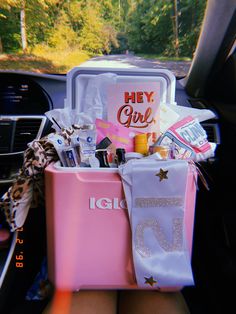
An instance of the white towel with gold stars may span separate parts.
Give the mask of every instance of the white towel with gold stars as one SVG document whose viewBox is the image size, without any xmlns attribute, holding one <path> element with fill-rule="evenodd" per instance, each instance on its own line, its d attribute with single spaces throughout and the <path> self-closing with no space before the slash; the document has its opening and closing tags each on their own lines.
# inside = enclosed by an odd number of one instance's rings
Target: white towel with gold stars
<svg viewBox="0 0 236 314">
<path fill-rule="evenodd" d="M 192 285 L 194 284 L 191 266 L 191 260 L 186 238 L 184 220 L 188 171 L 190 166 L 187 161 L 181 160 L 167 160 L 163 161 L 144 158 L 140 160 L 131 160 L 118 168 L 122 179 L 128 208 L 132 234 L 132 243 L 133 257 L 136 279 L 138 286 L 142 287 L 165 288 Z"/>
</svg>

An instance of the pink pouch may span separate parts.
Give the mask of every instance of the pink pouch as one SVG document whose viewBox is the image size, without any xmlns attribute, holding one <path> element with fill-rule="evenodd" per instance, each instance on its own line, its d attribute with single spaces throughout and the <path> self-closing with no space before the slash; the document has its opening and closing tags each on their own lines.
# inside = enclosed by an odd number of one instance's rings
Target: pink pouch
<svg viewBox="0 0 236 314">
<path fill-rule="evenodd" d="M 125 152 L 130 152 L 134 151 L 134 138 L 135 134 L 139 133 L 123 126 L 119 125 L 100 119 L 96 119 L 97 142 L 98 143 L 106 137 L 108 137 L 111 141 L 116 147 L 117 148 L 123 148 L 127 151 Z"/>
<path fill-rule="evenodd" d="M 45 170 L 47 225 L 48 269 L 50 279 L 56 288 L 68 290 L 89 289 L 124 289 L 137 288 L 133 265 L 131 242 L 131 232 L 121 180 L 117 169 L 106 169 L 64 168 L 51 164 Z M 184 222 L 186 229 L 186 235 L 189 252 L 191 256 L 196 188 L 196 172 L 193 167 L 189 167 L 185 200 L 185 207 Z M 183 287 L 166 287 L 166 290 L 178 290 Z M 147 289 L 153 288 L 147 285 Z"/>
</svg>

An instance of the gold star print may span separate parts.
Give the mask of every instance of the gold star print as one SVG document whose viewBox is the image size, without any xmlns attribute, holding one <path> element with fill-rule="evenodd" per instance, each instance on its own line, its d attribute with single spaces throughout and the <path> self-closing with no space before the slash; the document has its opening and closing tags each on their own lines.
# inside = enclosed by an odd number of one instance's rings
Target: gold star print
<svg viewBox="0 0 236 314">
<path fill-rule="evenodd" d="M 164 171 L 161 167 L 159 173 L 156 174 L 157 177 L 158 175 L 160 180 L 158 181 L 162 181 L 164 179 L 168 179 L 167 175 L 168 171 L 169 170 Z"/>
<path fill-rule="evenodd" d="M 144 277 L 145 281 L 145 284 L 148 284 L 153 287 L 153 285 L 157 283 L 156 279 L 155 281 L 152 275 L 151 277 L 147 278 L 149 277 Z"/>
</svg>

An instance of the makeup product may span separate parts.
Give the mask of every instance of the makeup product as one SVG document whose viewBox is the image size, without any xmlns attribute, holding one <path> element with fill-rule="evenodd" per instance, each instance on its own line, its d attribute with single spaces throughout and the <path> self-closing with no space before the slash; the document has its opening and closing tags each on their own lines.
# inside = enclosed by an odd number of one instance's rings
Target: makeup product
<svg viewBox="0 0 236 314">
<path fill-rule="evenodd" d="M 110 166 L 108 160 L 108 153 L 106 149 L 98 149 L 97 151 L 96 149 L 95 157 L 99 160 L 100 166 L 100 167 L 105 168 L 109 168 Z"/>
<path fill-rule="evenodd" d="M 64 149 L 63 152 L 65 157 L 66 163 L 68 167 L 76 167 L 78 165 L 76 161 L 75 152 L 73 148 L 67 148 L 69 149 Z"/>
<path fill-rule="evenodd" d="M 120 165 L 125 163 L 126 162 L 125 155 L 125 149 L 121 148 L 117 148 L 116 151 L 116 156 L 117 164 Z"/>
<path fill-rule="evenodd" d="M 105 149 L 109 147 L 112 143 L 110 139 L 107 137 L 106 137 L 98 143 L 96 147 L 96 149 Z"/>
<path fill-rule="evenodd" d="M 114 124 L 110 122 L 104 120 L 98 119 L 96 119 L 97 140 L 97 144 L 104 140 L 103 139 L 107 137 L 112 143 L 115 147 L 123 148 L 127 151 L 134 151 L 134 138 L 135 134 L 141 133 L 135 130 L 132 130 L 121 125 Z"/>
<path fill-rule="evenodd" d="M 116 157 L 116 148 L 114 153 L 112 150 L 111 152 L 108 146 L 107 153 L 107 158 L 110 168 L 117 168 Z"/>
</svg>

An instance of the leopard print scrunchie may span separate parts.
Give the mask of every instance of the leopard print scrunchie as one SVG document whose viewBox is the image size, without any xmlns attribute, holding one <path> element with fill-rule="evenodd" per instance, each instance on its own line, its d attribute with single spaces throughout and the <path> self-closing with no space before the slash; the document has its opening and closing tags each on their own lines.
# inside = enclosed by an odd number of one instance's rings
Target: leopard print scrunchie
<svg viewBox="0 0 236 314">
<path fill-rule="evenodd" d="M 24 158 L 23 165 L 12 185 L 2 197 L 0 201 L 0 208 L 4 211 L 6 219 L 12 232 L 23 226 L 29 210 L 29 208 L 36 208 L 40 203 L 44 203 L 44 170 L 50 163 L 58 160 L 58 156 L 54 147 L 48 140 L 46 136 L 40 140 L 36 140 L 28 144 L 28 148 L 24 153 Z"/>
</svg>

